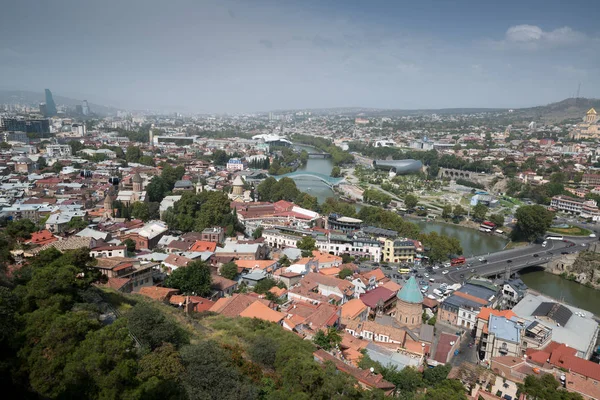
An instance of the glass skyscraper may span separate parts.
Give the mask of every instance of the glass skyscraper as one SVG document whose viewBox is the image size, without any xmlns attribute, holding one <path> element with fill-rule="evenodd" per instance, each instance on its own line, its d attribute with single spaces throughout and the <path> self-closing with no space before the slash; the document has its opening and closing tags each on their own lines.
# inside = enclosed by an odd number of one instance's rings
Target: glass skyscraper
<svg viewBox="0 0 600 400">
<path fill-rule="evenodd" d="M 45 89 L 45 95 L 46 111 L 46 115 L 44 116 L 49 117 L 54 116 L 58 113 L 57 112 L 56 106 L 51 92 L 49 89 Z"/>
</svg>

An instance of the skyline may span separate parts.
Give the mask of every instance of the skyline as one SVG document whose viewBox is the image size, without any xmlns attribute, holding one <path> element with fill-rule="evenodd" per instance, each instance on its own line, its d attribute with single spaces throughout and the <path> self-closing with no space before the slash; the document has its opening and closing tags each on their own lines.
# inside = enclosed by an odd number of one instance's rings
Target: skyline
<svg viewBox="0 0 600 400">
<path fill-rule="evenodd" d="M 0 18 L 0 89 L 41 91 L 50 87 L 56 94 L 120 108 L 209 113 L 232 113 L 290 109 L 354 107 L 398 109 L 477 108 L 515 108 L 548 104 L 574 95 L 581 81 L 581 97 L 600 98 L 600 35 L 595 24 L 600 13 L 591 1 L 576 1 L 566 5 L 556 1 L 506 2 L 501 5 L 462 1 L 452 4 L 432 0 L 417 3 L 371 2 L 368 8 L 356 1 L 306 2 L 298 4 L 265 0 L 252 3 L 208 0 L 200 4 L 184 0 L 167 3 L 134 0 L 121 4 L 112 0 L 98 4 L 61 0 L 51 4 L 38 0 L 28 0 L 10 3 Z M 18 28 L 22 20 L 28 20 L 28 30 Z"/>
</svg>

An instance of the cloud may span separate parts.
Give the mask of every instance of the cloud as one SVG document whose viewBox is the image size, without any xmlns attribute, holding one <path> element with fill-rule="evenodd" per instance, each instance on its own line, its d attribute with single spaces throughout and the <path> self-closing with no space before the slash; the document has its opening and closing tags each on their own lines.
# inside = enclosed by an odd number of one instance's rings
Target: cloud
<svg viewBox="0 0 600 400">
<path fill-rule="evenodd" d="M 540 26 L 523 24 L 509 27 L 505 34 L 504 44 L 511 44 L 527 48 L 544 47 L 549 47 L 566 46 L 584 42 L 588 38 L 584 33 L 576 31 L 567 26 L 555 29 L 551 31 L 544 31 Z"/>
<path fill-rule="evenodd" d="M 267 39 L 262 39 L 258 41 L 260 42 L 259 43 L 265 47 L 271 49 L 273 48 L 273 42 Z"/>
<path fill-rule="evenodd" d="M 562 75 L 570 76 L 575 77 L 584 77 L 588 75 L 588 71 L 585 69 L 576 67 L 572 65 L 560 65 L 554 67 L 555 70 Z"/>
</svg>

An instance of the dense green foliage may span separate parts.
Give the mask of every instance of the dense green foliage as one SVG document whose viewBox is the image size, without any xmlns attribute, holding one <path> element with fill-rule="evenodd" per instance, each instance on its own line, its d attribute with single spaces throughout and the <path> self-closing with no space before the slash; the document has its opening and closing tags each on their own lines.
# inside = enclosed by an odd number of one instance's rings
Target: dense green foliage
<svg viewBox="0 0 600 400">
<path fill-rule="evenodd" d="M 242 228 L 239 223 L 235 214 L 231 212 L 229 199 L 225 193 L 213 191 L 196 193 L 188 192 L 183 193 L 182 198 L 164 213 L 163 218 L 171 229 L 179 230 L 184 232 L 197 231 L 201 231 L 207 228 L 217 226 L 223 226 L 232 231 L 238 231 Z"/>
<path fill-rule="evenodd" d="M 317 249 L 316 248 L 316 239 L 311 236 L 304 236 L 296 242 L 296 247 L 301 250 L 302 250 L 302 256 L 304 257 L 308 257 L 312 256 L 312 251 Z"/>
<path fill-rule="evenodd" d="M 280 200 L 284 200 L 293 202 L 299 206 L 307 209 L 316 210 L 318 206 L 317 198 L 302 192 L 298 189 L 295 182 L 290 178 L 281 178 L 278 182 L 274 177 L 269 177 L 260 183 L 257 188 L 257 193 L 259 201 L 265 201 L 276 202 Z"/>
<path fill-rule="evenodd" d="M 343 150 L 334 144 L 329 140 L 319 137 L 307 135 L 299 134 L 294 134 L 291 141 L 312 146 L 324 152 L 331 154 L 333 163 L 335 165 L 341 165 L 351 163 L 355 158 L 348 152 Z"/>
<path fill-rule="evenodd" d="M 342 340 L 342 337 L 338 331 L 334 328 L 329 328 L 326 332 L 322 330 L 317 331 L 313 338 L 313 341 L 315 344 L 323 349 L 328 351 L 334 348 L 340 344 Z"/>
<path fill-rule="evenodd" d="M 391 196 L 388 195 L 379 190 L 375 189 L 366 189 L 363 193 L 363 201 L 367 203 L 384 207 L 388 206 L 392 199 Z"/>
<path fill-rule="evenodd" d="M 233 262 L 229 262 L 222 265 L 219 270 L 220 274 L 225 278 L 233 280 L 238 274 L 238 270 L 237 265 Z"/>
<path fill-rule="evenodd" d="M 178 268 L 172 272 L 164 282 L 164 286 L 170 288 L 179 289 L 183 294 L 203 296 L 207 296 L 211 294 L 212 291 L 211 286 L 212 280 L 210 268 L 207 264 L 202 261 L 192 261 L 187 266 Z"/>
<path fill-rule="evenodd" d="M 414 209 L 418 204 L 418 199 L 415 195 L 411 194 L 407 194 L 404 199 L 405 207 L 409 210 Z"/>
<path fill-rule="evenodd" d="M 486 217 L 487 213 L 490 209 L 485 205 L 481 203 L 479 203 L 473 207 L 471 214 L 472 218 L 477 221 L 483 221 Z"/>
<path fill-rule="evenodd" d="M 560 384 L 554 376 L 550 374 L 545 374 L 540 377 L 533 375 L 528 375 L 525 379 L 523 384 L 518 384 L 519 392 L 527 395 L 529 399 L 540 400 L 583 400 L 583 397 L 577 393 L 569 392 L 568 391 L 559 389 Z"/>
<path fill-rule="evenodd" d="M 553 213 L 549 211 L 544 207 L 540 205 L 519 206 L 515 214 L 517 221 L 515 229 L 512 232 L 512 236 L 513 240 L 533 240 L 540 236 L 543 236 L 550 227 L 553 219 Z"/>
<path fill-rule="evenodd" d="M 451 368 L 449 365 L 432 368 L 426 368 L 422 373 L 411 367 L 407 367 L 399 371 L 395 368 L 383 366 L 378 362 L 374 361 L 363 351 L 363 355 L 359 363 L 359 367 L 366 369 L 373 368 L 375 372 L 383 375 L 384 379 L 396 385 L 396 395 L 403 399 L 418 400 L 427 400 L 431 399 L 440 400 L 465 400 L 467 399 L 464 387 L 460 381 L 447 379 L 448 374 Z"/>
<path fill-rule="evenodd" d="M 161 167 L 163 168 L 160 176 L 154 176 L 146 188 L 147 195 L 150 202 L 161 202 L 164 197 L 173 190 L 175 182 L 181 179 L 185 173 L 185 168 L 181 166 L 174 168 L 169 164 L 162 162 Z"/>
</svg>

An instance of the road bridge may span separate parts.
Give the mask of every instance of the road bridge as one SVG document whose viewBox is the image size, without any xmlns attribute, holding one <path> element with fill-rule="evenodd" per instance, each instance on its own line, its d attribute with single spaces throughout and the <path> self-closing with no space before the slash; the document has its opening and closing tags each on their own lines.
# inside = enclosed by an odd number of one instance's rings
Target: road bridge
<svg viewBox="0 0 600 400">
<path fill-rule="evenodd" d="M 311 159 L 327 159 L 332 157 L 332 155 L 328 153 L 308 153 L 308 157 Z"/>
<path fill-rule="evenodd" d="M 527 246 L 502 251 L 486 255 L 467 258 L 466 265 L 459 267 L 450 267 L 451 269 L 447 276 L 451 281 L 457 282 L 461 282 L 473 275 L 488 277 L 502 275 L 509 269 L 511 274 L 519 271 L 525 268 L 536 266 L 544 267 L 555 258 L 560 256 L 564 253 L 576 253 L 582 251 L 587 250 L 590 244 L 597 241 L 598 239 L 584 237 L 578 238 L 571 237 L 561 241 L 548 240 L 545 248 L 540 244 L 531 244 Z M 481 258 L 486 261 L 480 261 Z"/>
<path fill-rule="evenodd" d="M 345 181 L 344 177 L 337 178 L 327 175 L 315 172 L 301 171 L 297 171 L 273 177 L 278 180 L 282 179 L 280 178 L 288 177 L 292 179 L 302 179 L 300 178 L 316 179 L 321 181 L 327 185 L 332 188 L 340 184 Z"/>
</svg>

